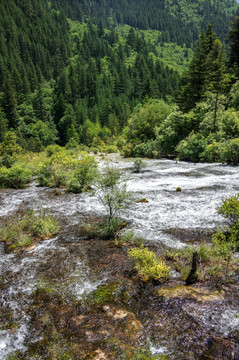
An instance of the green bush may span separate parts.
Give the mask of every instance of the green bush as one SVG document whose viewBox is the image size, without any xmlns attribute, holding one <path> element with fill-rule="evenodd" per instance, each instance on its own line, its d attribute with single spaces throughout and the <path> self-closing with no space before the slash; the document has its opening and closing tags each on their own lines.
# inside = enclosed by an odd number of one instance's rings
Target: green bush
<svg viewBox="0 0 239 360">
<path fill-rule="evenodd" d="M 126 179 L 121 179 L 119 171 L 111 167 L 107 167 L 103 176 L 99 179 L 98 184 L 98 188 L 96 194 L 100 202 L 103 206 L 106 211 L 105 221 L 104 223 L 105 233 L 110 237 L 115 235 L 119 229 L 119 226 L 121 222 L 120 217 L 126 210 L 132 201 L 132 195 L 127 190 L 126 183 Z"/>
<path fill-rule="evenodd" d="M 4 135 L 4 139 L 3 141 L 0 145 L 0 154 L 3 155 L 9 155 L 11 156 L 20 152 L 23 149 L 17 143 L 17 137 L 15 133 L 11 131 L 9 131 Z"/>
<path fill-rule="evenodd" d="M 74 171 L 73 176 L 69 183 L 69 191 L 74 192 L 80 192 L 88 190 L 95 180 L 99 174 L 98 171 L 98 166 L 94 156 L 84 155 L 78 162 L 77 166 L 78 168 Z"/>
<path fill-rule="evenodd" d="M 154 157 L 154 141 L 151 140 L 140 144 L 135 145 L 133 149 L 133 156 L 136 157 L 147 157 L 151 158 Z"/>
<path fill-rule="evenodd" d="M 238 195 L 232 196 L 224 200 L 223 200 L 222 204 L 218 209 L 218 213 L 225 217 L 229 222 L 230 226 L 239 226 L 239 193 Z"/>
<path fill-rule="evenodd" d="M 106 153 L 117 153 L 118 151 L 118 150 L 117 146 L 113 145 L 108 145 L 110 146 L 106 147 Z"/>
<path fill-rule="evenodd" d="M 148 250 L 148 248 L 133 248 L 128 251 L 128 253 L 129 257 L 135 259 L 136 263 L 135 268 L 141 277 L 142 277 L 146 280 L 155 280 L 162 281 L 168 279 L 170 272 L 170 268 L 159 258 L 157 258 L 155 253 L 151 251 Z"/>
<path fill-rule="evenodd" d="M 0 169 L 0 187 L 5 188 L 22 188 L 28 183 L 29 183 L 32 177 L 32 174 L 30 170 L 21 166 L 22 165 L 17 165 L 17 164 L 10 168 L 2 167 Z"/>
<path fill-rule="evenodd" d="M 219 162 L 223 161 L 223 154 L 225 150 L 225 146 L 226 146 L 224 142 L 219 142 L 213 141 L 213 142 L 207 145 L 206 146 L 204 150 L 200 155 L 200 159 L 203 161 L 210 162 Z"/>
<path fill-rule="evenodd" d="M 137 173 L 141 172 L 142 168 L 144 167 L 144 163 L 143 163 L 142 159 L 138 158 L 136 160 L 135 158 L 134 165 L 134 171 Z"/>
<path fill-rule="evenodd" d="M 229 141 L 226 145 L 223 155 L 223 160 L 228 163 L 231 163 L 235 165 L 239 164 L 239 138 L 237 138 Z"/>
<path fill-rule="evenodd" d="M 73 174 L 73 171 L 77 168 L 78 164 L 78 160 L 70 155 L 67 151 L 58 149 L 49 159 L 47 159 L 41 167 L 39 171 L 38 177 L 38 181 L 41 186 L 47 186 L 51 187 L 60 186 L 67 186 Z"/>
<path fill-rule="evenodd" d="M 203 152 L 205 148 L 206 144 L 206 140 L 205 139 L 201 134 L 197 133 L 198 134 L 191 133 L 187 138 L 186 140 L 182 140 L 177 147 L 176 150 L 178 153 L 178 158 L 182 160 L 186 160 L 196 162 L 200 161 L 200 156 Z"/>
<path fill-rule="evenodd" d="M 64 148 L 63 148 L 58 145 L 50 145 L 46 147 L 46 152 L 48 157 L 50 157 L 55 154 L 59 152 L 65 151 L 64 150 Z"/>
</svg>

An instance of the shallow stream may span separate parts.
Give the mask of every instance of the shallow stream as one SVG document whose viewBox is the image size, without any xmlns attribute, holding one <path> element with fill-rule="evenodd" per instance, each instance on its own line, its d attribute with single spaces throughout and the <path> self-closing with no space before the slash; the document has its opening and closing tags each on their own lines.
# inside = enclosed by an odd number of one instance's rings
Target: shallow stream
<svg viewBox="0 0 239 360">
<path fill-rule="evenodd" d="M 37 307 L 41 306 L 41 318 L 45 314 L 50 314 L 48 306 L 36 304 L 35 292 L 43 289 L 51 294 L 49 304 L 54 303 L 55 296 L 60 294 L 65 307 L 69 307 L 71 303 L 76 304 L 103 285 L 120 274 L 120 269 L 107 271 L 106 260 L 110 263 L 112 256 L 120 257 L 121 253 L 113 254 L 109 247 L 104 255 L 104 245 L 95 244 L 95 255 L 89 242 L 85 242 L 77 233 L 77 224 L 86 220 L 103 214 L 104 210 L 95 197 L 88 194 L 69 194 L 60 188 L 61 195 L 56 195 L 55 189 L 39 188 L 35 182 L 24 190 L 0 190 L 0 217 L 15 213 L 19 208 L 34 209 L 47 208 L 62 220 L 63 230 L 56 238 L 39 243 L 36 248 L 20 254 L 6 254 L 1 243 L 0 247 L 0 359 L 5 360 L 17 350 L 15 359 L 51 359 L 49 350 L 47 355 L 29 355 L 28 350 L 43 341 L 44 331 L 37 331 L 35 321 Z M 198 164 L 161 160 L 145 160 L 145 168 L 139 173 L 133 173 L 133 161 L 123 159 L 116 155 L 112 155 L 104 159 L 99 159 L 99 165 L 102 170 L 108 162 L 121 170 L 128 179 L 128 189 L 134 193 L 135 202 L 125 216 L 130 226 L 136 233 L 145 237 L 147 241 L 169 247 L 183 247 L 188 241 L 197 243 L 198 235 L 208 234 L 214 229 L 223 224 L 223 219 L 216 212 L 223 198 L 239 193 L 239 168 L 217 164 Z M 149 294 L 146 289 L 143 296 L 133 294 L 127 305 L 123 305 L 132 316 L 141 321 L 143 328 L 138 338 L 131 341 L 130 346 L 135 342 L 140 346 L 147 347 L 153 356 L 165 355 L 170 359 L 199 359 L 199 347 L 210 347 L 210 339 L 215 337 L 227 341 L 232 348 L 230 358 L 223 355 L 216 355 L 218 359 L 239 359 L 238 343 L 234 341 L 235 333 L 239 334 L 239 301 L 238 286 L 228 298 L 226 302 L 218 298 L 212 306 L 202 301 L 195 306 L 194 297 L 187 300 L 162 300 L 160 311 L 158 302 L 155 298 L 155 290 Z M 194 337 L 196 351 L 191 351 L 180 348 L 180 331 L 173 321 L 181 321 L 186 330 L 188 320 L 190 331 L 190 339 Z M 94 329 L 89 342 L 96 354 L 92 359 L 105 359 L 116 360 L 116 358 L 99 355 L 100 341 L 93 341 Z M 84 312 L 74 307 L 70 319 L 75 319 L 77 311 Z M 104 261 L 104 266 L 98 268 L 97 261 Z M 83 359 L 88 358 L 78 355 L 71 359 Z M 175 334 L 169 330 L 175 325 Z M 173 320 L 175 311 L 179 319 Z M 62 335 L 60 326 L 54 325 Z M 144 198 L 148 202 L 136 202 Z M 126 359 L 121 354 L 117 359 Z M 89 310 L 85 318 L 91 316 Z M 217 353 L 223 354 L 220 347 Z M 175 191 L 180 187 L 182 191 Z"/>
</svg>

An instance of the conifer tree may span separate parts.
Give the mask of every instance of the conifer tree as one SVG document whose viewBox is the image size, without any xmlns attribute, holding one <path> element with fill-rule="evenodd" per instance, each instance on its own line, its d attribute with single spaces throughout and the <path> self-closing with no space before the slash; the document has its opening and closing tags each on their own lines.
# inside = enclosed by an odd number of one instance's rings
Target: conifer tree
<svg viewBox="0 0 239 360">
<path fill-rule="evenodd" d="M 236 16 L 232 24 L 231 31 L 230 29 L 229 36 L 230 52 L 230 56 L 229 61 L 230 59 L 230 65 L 235 68 L 234 69 L 237 77 L 239 77 L 239 16 Z"/>
</svg>

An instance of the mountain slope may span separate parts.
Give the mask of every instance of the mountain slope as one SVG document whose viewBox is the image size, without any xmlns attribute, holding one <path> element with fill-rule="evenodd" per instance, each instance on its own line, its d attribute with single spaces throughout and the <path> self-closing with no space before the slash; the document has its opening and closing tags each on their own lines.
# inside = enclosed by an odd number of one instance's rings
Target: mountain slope
<svg viewBox="0 0 239 360">
<path fill-rule="evenodd" d="M 181 45 L 186 44 L 187 47 L 191 47 L 198 38 L 202 30 L 206 28 L 208 24 L 213 24 L 215 32 L 223 39 L 227 36 L 228 28 L 230 20 L 235 13 L 238 6 L 236 0 L 211 0 L 213 1 L 204 0 L 200 1 L 196 0 L 129 0 L 106 0 L 102 1 L 92 0 L 72 0 L 71 2 L 63 0 L 53 0 L 53 5 L 65 11 L 69 17 L 76 19 L 82 19 L 84 15 L 95 18 L 97 22 L 101 22 L 104 26 L 114 24 L 126 24 L 141 29 L 154 29 L 162 32 L 162 41 L 167 42 L 174 42 Z"/>
</svg>

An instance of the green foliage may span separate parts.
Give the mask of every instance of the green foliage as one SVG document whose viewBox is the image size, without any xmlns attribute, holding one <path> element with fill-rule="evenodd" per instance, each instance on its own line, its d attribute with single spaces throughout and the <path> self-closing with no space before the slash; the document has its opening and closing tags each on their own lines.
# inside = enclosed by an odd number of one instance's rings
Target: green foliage
<svg viewBox="0 0 239 360">
<path fill-rule="evenodd" d="M 137 246 L 139 247 L 143 245 L 145 241 L 144 237 L 136 236 L 133 230 L 130 231 L 126 231 L 128 232 L 119 235 L 115 240 L 115 244 L 118 245 L 128 245 Z"/>
<path fill-rule="evenodd" d="M 104 175 L 99 179 L 98 184 L 98 190 L 95 192 L 100 202 L 103 206 L 106 212 L 105 223 L 105 232 L 108 237 L 115 236 L 115 235 L 119 229 L 121 222 L 120 217 L 128 208 L 132 201 L 132 196 L 127 190 L 126 181 L 125 179 L 121 179 L 119 171 L 112 167 L 108 166 L 105 170 Z"/>
<path fill-rule="evenodd" d="M 161 155 L 170 155 L 175 154 L 175 148 L 178 143 L 191 132 L 194 126 L 194 114 L 192 113 L 184 114 L 180 111 L 176 110 L 169 115 L 155 131 L 156 135 L 155 146 L 157 153 Z"/>
<path fill-rule="evenodd" d="M 56 152 L 48 159 L 44 163 L 39 170 L 38 181 L 41 186 L 47 186 L 51 187 L 58 186 L 67 186 L 72 176 L 73 172 L 78 166 L 78 162 L 76 158 L 72 157 L 70 153 L 62 149 L 62 150 L 58 151 L 59 149 L 55 148 Z"/>
<path fill-rule="evenodd" d="M 96 161 L 94 157 L 92 156 L 87 155 L 83 155 L 81 159 L 79 160 L 77 165 L 77 169 L 74 171 L 73 176 L 69 183 L 69 191 L 74 192 L 80 192 L 88 190 L 93 183 L 99 175 L 98 170 L 98 166 Z"/>
<path fill-rule="evenodd" d="M 32 177 L 32 172 L 28 169 L 23 166 L 16 164 L 9 168 L 4 167 L 0 167 L 0 187 L 5 188 L 22 188 L 28 183 L 29 183 Z"/>
<path fill-rule="evenodd" d="M 224 216 L 229 222 L 231 226 L 239 226 L 239 195 L 234 195 L 236 196 L 232 196 L 224 200 L 223 201 L 222 205 L 218 208 L 218 213 Z"/>
<path fill-rule="evenodd" d="M 23 223 L 24 229 L 28 229 L 26 230 L 29 231 L 31 235 L 43 238 L 50 237 L 59 231 L 59 223 L 57 219 L 55 218 L 45 210 L 40 210 L 38 214 L 35 211 L 31 210 L 26 213 L 22 221 Z"/>
<path fill-rule="evenodd" d="M 225 150 L 223 154 L 223 160 L 228 163 L 231 163 L 235 165 L 239 164 L 239 138 L 235 138 L 237 139 L 233 139 L 228 142 L 225 148 Z"/>
<path fill-rule="evenodd" d="M 144 106 L 140 106 L 136 108 L 133 114 L 132 118 L 130 118 L 128 124 L 127 137 L 129 141 L 135 140 L 139 140 L 143 142 L 155 138 L 155 134 L 154 131 L 155 127 L 160 125 L 172 111 L 172 106 L 167 104 L 162 100 L 154 100 L 147 102 Z"/>
<path fill-rule="evenodd" d="M 231 88 L 229 95 L 229 106 L 235 108 L 233 109 L 239 110 L 239 81 L 237 81 Z"/>
<path fill-rule="evenodd" d="M 136 158 L 138 159 L 135 159 L 133 166 L 134 164 L 134 172 L 138 173 L 141 172 L 142 168 L 145 166 L 141 158 Z"/>
<path fill-rule="evenodd" d="M 146 279 L 147 280 L 153 280 L 164 281 L 169 277 L 170 269 L 165 263 L 164 261 L 159 258 L 157 258 L 155 253 L 153 252 L 148 250 L 148 248 L 133 248 L 128 251 L 128 255 L 136 261 L 135 269 L 136 269 L 141 277 Z"/>
<path fill-rule="evenodd" d="M 17 137 L 15 133 L 11 131 L 9 131 L 5 134 L 3 142 L 0 145 L 0 154 L 3 155 L 7 155 L 12 156 L 17 153 L 21 151 L 22 149 L 17 143 Z"/>
<path fill-rule="evenodd" d="M 200 155 L 203 151 L 205 147 L 205 138 L 200 134 L 195 134 L 193 133 L 188 136 L 186 140 L 182 140 L 177 147 L 176 150 L 178 153 L 178 158 L 183 160 L 187 160 L 191 161 L 196 162 L 200 161 Z"/>
<path fill-rule="evenodd" d="M 57 220 L 50 214 L 45 211 L 41 211 L 38 213 L 32 210 L 31 210 L 23 214 L 21 214 L 16 217 L 12 218 L 8 218 L 2 222 L 2 225 L 0 231 L 0 241 L 5 241 L 11 250 L 17 247 L 23 247 L 28 246 L 35 241 L 35 237 L 43 239 L 51 237 L 54 234 L 59 231 L 59 224 Z"/>
</svg>

